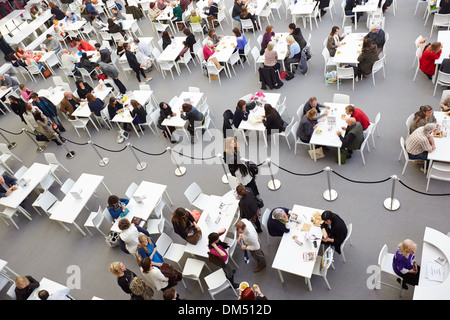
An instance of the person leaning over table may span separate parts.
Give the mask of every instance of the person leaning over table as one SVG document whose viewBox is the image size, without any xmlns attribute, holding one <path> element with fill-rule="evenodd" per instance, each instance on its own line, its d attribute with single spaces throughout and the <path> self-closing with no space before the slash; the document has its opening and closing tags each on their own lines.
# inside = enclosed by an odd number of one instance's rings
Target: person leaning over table
<svg viewBox="0 0 450 320">
<path fill-rule="evenodd" d="M 112 63 L 110 64 L 103 61 L 99 61 L 98 63 L 94 64 L 94 68 L 102 73 L 107 77 L 112 79 L 119 90 L 119 91 L 123 96 L 127 91 L 127 90 L 125 86 L 121 81 L 119 78 L 119 71 L 117 67 L 113 64 Z"/>
<path fill-rule="evenodd" d="M 364 38 L 362 47 L 361 52 L 357 58 L 358 62 L 357 66 L 353 66 L 354 72 L 355 80 L 358 81 L 359 77 L 363 76 L 365 77 L 369 76 L 372 72 L 372 68 L 374 64 L 378 59 L 377 45 L 372 43 L 372 41 L 368 38 Z"/>
<path fill-rule="evenodd" d="M 264 51 L 264 66 L 273 68 L 276 72 L 276 70 L 280 71 L 281 67 L 280 63 L 278 61 L 278 54 L 276 50 L 274 50 L 275 44 L 276 43 L 272 41 L 267 44 L 267 45 Z"/>
<path fill-rule="evenodd" d="M 337 48 L 341 46 L 341 41 L 345 38 L 345 34 L 341 35 L 340 37 L 339 32 L 340 30 L 338 26 L 333 26 L 331 30 L 330 34 L 328 37 L 327 44 L 326 46 L 328 50 L 331 57 L 334 57 L 336 53 Z"/>
<path fill-rule="evenodd" d="M 187 129 L 191 134 L 192 138 L 193 136 L 195 127 L 199 125 L 203 125 L 205 119 L 203 113 L 202 113 L 193 106 L 192 105 L 187 103 L 183 103 L 182 108 L 180 111 L 180 115 L 183 120 L 188 120 L 189 124 Z"/>
<path fill-rule="evenodd" d="M 91 78 L 95 78 L 95 73 L 91 72 L 94 70 L 95 63 L 91 62 L 90 59 L 92 56 L 93 55 L 88 56 L 86 52 L 82 52 L 82 54 L 80 60 L 80 68 L 82 68 L 84 69 L 90 74 Z"/>
<path fill-rule="evenodd" d="M 112 62 L 111 57 L 111 53 L 109 49 L 105 47 L 102 48 L 102 45 L 99 43 L 95 43 L 94 47 L 97 52 L 100 53 L 100 61 L 107 63 L 111 63 Z"/>
<path fill-rule="evenodd" d="M 108 32 L 112 34 L 117 33 L 121 33 L 123 36 L 124 34 L 122 25 L 120 22 L 116 24 L 112 18 L 108 18 L 107 22 L 108 26 Z"/>
<path fill-rule="evenodd" d="M 336 132 L 342 143 L 341 149 L 344 149 L 348 151 L 347 159 L 351 158 L 351 154 L 353 153 L 353 150 L 359 150 L 364 139 L 364 135 L 361 123 L 357 122 L 354 117 L 349 117 L 351 118 L 346 119 L 347 127 L 342 127 L 343 130 L 345 130 L 345 137 L 342 138 L 341 131 Z"/>
<path fill-rule="evenodd" d="M 419 61 L 419 67 L 422 72 L 423 72 L 431 81 L 435 72 L 436 67 L 435 62 L 437 58 L 438 60 L 442 52 L 442 46 L 441 42 L 435 42 L 431 44 L 427 46 L 426 46 Z"/>
<path fill-rule="evenodd" d="M 289 209 L 282 207 L 276 207 L 270 212 L 267 223 L 267 229 L 269 234 L 274 237 L 282 237 L 285 233 L 289 233 L 290 229 L 288 224 L 290 216 L 289 213 Z"/>
<path fill-rule="evenodd" d="M 216 30 L 217 29 L 211 28 L 208 32 L 208 40 L 211 40 L 213 44 L 214 47 L 218 45 L 220 41 L 223 37 L 222 35 L 217 35 Z"/>
<path fill-rule="evenodd" d="M 342 218 L 338 215 L 328 210 L 326 210 L 322 213 L 321 218 L 324 222 L 320 225 L 322 232 L 322 242 L 326 245 L 332 245 L 336 253 L 341 254 L 341 245 L 344 241 L 347 235 L 348 230 L 346 225 Z"/>
<path fill-rule="evenodd" d="M 18 188 L 16 184 L 18 180 L 14 177 L 9 175 L 8 173 L 4 172 L 0 177 L 0 198 L 9 196 L 10 194 Z"/>
<path fill-rule="evenodd" d="M 56 54 L 58 54 L 61 50 L 61 46 L 59 40 L 54 37 L 53 34 L 47 34 L 46 38 L 47 40 L 46 46 L 48 51 L 52 51 Z"/>
<path fill-rule="evenodd" d="M 401 278 L 397 278 L 397 282 L 402 283 L 402 288 L 406 291 L 408 288 L 407 284 L 414 286 L 418 285 L 420 272 L 420 267 L 415 260 L 415 254 L 417 247 L 416 243 L 409 239 L 406 239 L 400 243 L 397 250 L 394 255 L 392 265 L 394 272 Z"/>
<path fill-rule="evenodd" d="M 370 39 L 372 43 L 373 44 L 377 46 L 377 55 L 379 55 L 383 49 L 385 42 L 385 34 L 384 30 L 379 27 L 373 27 L 369 32 L 364 38 L 365 39 Z"/>
<path fill-rule="evenodd" d="M 244 34 L 238 29 L 240 28 L 234 27 L 232 31 L 235 37 L 236 37 L 237 45 L 234 51 L 238 50 L 241 61 L 241 63 L 242 63 L 246 62 L 245 49 L 246 44 L 247 46 L 247 41 Z"/>
<path fill-rule="evenodd" d="M 410 133 L 411 133 L 417 129 L 418 127 L 422 127 L 428 123 L 437 123 L 437 120 L 433 114 L 433 110 L 431 106 L 427 105 L 425 105 L 420 107 L 419 111 L 415 113 L 413 120 L 410 127 Z"/>
<path fill-rule="evenodd" d="M 118 196 L 114 195 L 110 195 L 107 200 L 107 208 L 109 213 L 114 220 L 118 218 L 121 214 L 125 214 L 127 210 L 126 206 L 129 202 L 129 200 L 125 198 L 119 198 Z"/>
<path fill-rule="evenodd" d="M 424 168 L 421 168 L 421 171 L 428 167 L 428 153 L 433 152 L 436 148 L 434 140 L 432 134 L 436 127 L 436 124 L 430 123 L 422 127 L 417 128 L 414 132 L 412 132 L 405 142 L 405 148 L 408 154 L 408 158 L 411 160 L 424 160 Z"/>
<path fill-rule="evenodd" d="M 168 104 L 164 102 L 160 102 L 159 106 L 160 110 L 160 114 L 157 123 L 157 127 L 162 130 L 165 137 L 169 139 L 173 138 L 172 137 L 171 134 L 175 129 L 175 127 L 170 126 L 168 129 L 167 127 L 162 125 L 162 123 L 166 118 L 170 118 L 176 115 Z M 177 141 L 171 140 L 171 142 L 175 143 Z"/>
<path fill-rule="evenodd" d="M 203 48 L 203 55 L 205 60 L 209 60 L 209 59 L 215 52 L 215 47 L 213 41 L 208 39 L 205 44 Z"/>
<path fill-rule="evenodd" d="M 236 222 L 235 225 L 236 233 L 239 235 L 237 240 L 241 245 L 241 250 L 248 250 L 257 263 L 257 267 L 252 271 L 255 273 L 262 271 L 266 266 L 266 261 L 264 253 L 261 248 L 260 241 L 258 234 L 259 233 L 248 219 L 242 218 L 241 220 Z"/>
<path fill-rule="evenodd" d="M 351 117 L 355 118 L 357 122 L 361 123 L 363 130 L 366 130 L 370 125 L 370 121 L 368 117 L 362 110 L 351 105 L 347 105 L 345 109 L 346 114 L 350 116 Z"/>
<path fill-rule="evenodd" d="M 318 103 L 318 102 L 316 97 L 313 96 L 308 99 L 308 101 L 304 104 L 303 115 L 305 115 L 309 110 L 314 109 L 316 109 L 317 113 L 315 120 L 316 119 L 317 120 L 325 116 L 326 114 L 326 112 L 322 114 L 321 115 L 321 110 L 325 109 L 329 110 L 330 108 L 331 107 Z"/>
<path fill-rule="evenodd" d="M 174 232 L 187 242 L 195 245 L 201 236 L 201 229 L 197 224 L 194 218 L 189 211 L 179 206 L 173 213 L 171 220 L 173 226 Z"/>
<path fill-rule="evenodd" d="M 16 300 L 27 300 L 33 291 L 40 286 L 40 283 L 31 276 L 27 275 L 28 276 L 20 276 L 15 279 L 15 283 L 16 287 L 14 290 L 14 292 L 16 296 Z"/>
<path fill-rule="evenodd" d="M 149 81 L 153 78 L 147 77 L 143 68 L 142 67 L 143 65 L 139 63 L 136 56 L 134 52 L 131 51 L 131 45 L 128 43 L 124 43 L 125 54 L 129 65 L 131 69 L 135 72 L 137 80 L 138 80 L 139 84 L 143 84 L 145 83 L 141 81 L 141 76 L 143 76 L 145 80 L 145 81 Z"/>
</svg>

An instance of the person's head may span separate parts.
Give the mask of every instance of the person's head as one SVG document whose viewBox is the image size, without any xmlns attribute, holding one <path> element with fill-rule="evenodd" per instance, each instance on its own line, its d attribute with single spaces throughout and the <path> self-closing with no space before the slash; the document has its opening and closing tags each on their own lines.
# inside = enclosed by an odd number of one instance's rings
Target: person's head
<svg viewBox="0 0 450 320">
<path fill-rule="evenodd" d="M 135 295 L 141 297 L 145 300 L 152 300 L 153 294 L 153 290 L 147 285 L 145 281 L 138 277 L 134 277 L 131 281 L 129 287 L 131 292 Z"/>
<path fill-rule="evenodd" d="M 121 262 L 113 262 L 112 264 L 111 262 L 109 269 L 112 274 L 116 276 L 120 276 L 126 269 L 125 265 Z"/>
<path fill-rule="evenodd" d="M 86 96 L 87 102 L 90 103 L 94 102 L 96 100 L 95 96 L 91 93 L 88 93 Z"/>
<path fill-rule="evenodd" d="M 273 29 L 273 26 L 272 25 L 268 25 L 265 29 L 265 32 L 269 34 L 272 33 Z"/>
<path fill-rule="evenodd" d="M 250 287 L 246 287 L 241 293 L 240 300 L 256 300 L 256 296 L 254 291 L 253 288 Z"/>
<path fill-rule="evenodd" d="M 140 43 L 139 39 L 135 37 L 134 39 L 133 37 L 133 41 L 136 45 Z"/>
<path fill-rule="evenodd" d="M 121 231 L 127 230 L 131 225 L 130 221 L 126 218 L 121 218 L 123 219 L 119 220 L 118 226 Z"/>
<path fill-rule="evenodd" d="M 78 37 L 77 36 L 74 40 L 75 43 L 79 45 L 81 43 L 81 39 Z"/>
<path fill-rule="evenodd" d="M 244 233 L 246 229 L 246 226 L 244 222 L 242 221 L 237 221 L 235 224 L 235 228 L 237 233 L 240 234 Z"/>
<path fill-rule="evenodd" d="M 79 78 L 76 82 L 76 84 L 77 88 L 84 89 L 85 89 L 84 82 L 80 79 Z"/>
<path fill-rule="evenodd" d="M 11 95 L 8 97 L 11 103 L 18 103 L 19 101 L 20 100 L 16 97 Z"/>
<path fill-rule="evenodd" d="M 288 45 L 290 45 L 294 43 L 295 41 L 294 37 L 292 35 L 288 35 L 286 38 L 286 41 Z"/>
<path fill-rule="evenodd" d="M 32 110 L 32 106 L 29 104 L 27 104 L 25 109 L 26 109 L 27 112 L 31 112 Z"/>
<path fill-rule="evenodd" d="M 425 135 L 429 135 L 432 134 L 432 133 L 435 129 L 436 128 L 436 124 L 433 123 L 429 123 L 427 124 L 423 127 L 423 131 Z"/>
<path fill-rule="evenodd" d="M 275 42 L 271 41 L 267 44 L 266 50 L 267 49 L 268 51 L 272 51 L 273 50 L 275 46 Z"/>
<path fill-rule="evenodd" d="M 340 29 L 339 28 L 338 26 L 333 26 L 331 30 L 330 35 L 333 36 L 339 34 Z"/>
<path fill-rule="evenodd" d="M 49 2 L 49 7 L 53 9 L 54 8 L 56 7 L 55 3 L 51 2 Z"/>
<path fill-rule="evenodd" d="M 148 236 L 142 233 L 140 235 L 139 233 L 138 239 L 139 243 L 142 247 L 146 247 L 150 241 L 149 240 Z"/>
<path fill-rule="evenodd" d="M 141 108 L 141 105 L 137 100 L 133 99 L 130 101 L 131 106 L 134 108 L 139 108 L 137 109 Z"/>
<path fill-rule="evenodd" d="M 290 23 L 288 27 L 289 29 L 289 33 L 292 33 L 296 28 L 296 24 L 294 23 Z"/>
<path fill-rule="evenodd" d="M 24 84 L 19 84 L 19 87 L 22 91 L 26 89 L 26 85 Z"/>
<path fill-rule="evenodd" d="M 52 40 L 53 39 L 53 35 L 51 34 L 47 34 L 46 37 L 47 40 Z"/>
<path fill-rule="evenodd" d="M 166 300 L 175 300 L 177 297 L 177 293 L 174 287 L 173 287 L 166 289 L 163 293 L 163 299 Z"/>
<path fill-rule="evenodd" d="M 321 218 L 326 224 L 330 225 L 332 223 L 335 214 L 331 211 L 330 210 L 326 210 L 322 213 Z"/>
<path fill-rule="evenodd" d="M 41 112 L 37 110 L 37 112 L 36 110 L 33 114 L 34 119 L 37 121 L 44 121 L 43 117 Z"/>
<path fill-rule="evenodd" d="M 124 45 L 124 41 L 123 40 L 119 40 L 118 43 L 118 47 L 123 47 Z"/>
<path fill-rule="evenodd" d="M 167 103 L 163 102 L 160 102 L 159 106 L 161 110 L 162 109 L 167 109 L 169 107 Z"/>
<path fill-rule="evenodd" d="M 107 20 L 107 24 L 110 26 L 114 25 L 114 20 L 112 18 L 108 18 Z"/>
<path fill-rule="evenodd" d="M 276 109 L 274 109 L 271 105 L 266 103 L 264 106 L 265 115 L 266 117 L 271 114 L 275 114 L 277 113 Z"/>
<path fill-rule="evenodd" d="M 309 103 L 311 107 L 316 108 L 317 104 L 317 98 L 315 97 L 310 97 L 309 99 Z"/>
<path fill-rule="evenodd" d="M 206 46 L 210 48 L 212 48 L 214 45 L 213 41 L 209 40 L 206 41 Z"/>
<path fill-rule="evenodd" d="M 410 254 L 415 254 L 415 253 L 417 246 L 413 241 L 409 239 L 406 239 L 400 243 L 398 247 L 400 253 L 407 258 L 408 258 Z"/>
<path fill-rule="evenodd" d="M 216 35 L 216 30 L 214 28 L 210 28 L 212 29 L 209 29 L 208 34 L 208 36 L 212 38 L 212 37 Z"/>
<path fill-rule="evenodd" d="M 17 288 L 22 289 L 27 287 L 30 283 L 30 282 L 27 277 L 23 276 L 20 276 L 16 278 L 15 283 Z"/>
<path fill-rule="evenodd" d="M 237 104 L 236 109 L 243 110 L 245 110 L 246 106 L 246 101 L 241 99 L 240 99 Z"/>
<path fill-rule="evenodd" d="M 86 52 L 82 52 L 81 58 L 82 57 L 84 59 L 89 59 Z"/>
<path fill-rule="evenodd" d="M 232 31 L 233 33 L 236 37 L 240 37 L 241 35 L 241 30 L 240 32 L 239 28 L 235 27 Z"/>
<path fill-rule="evenodd" d="M 49 294 L 47 290 L 41 290 L 38 292 L 38 296 L 40 300 L 47 300 L 49 298 Z"/>
<path fill-rule="evenodd" d="M 217 232 L 213 232 L 208 235 L 208 245 L 209 247 L 213 244 L 218 242 L 220 237 L 220 236 Z"/>
<path fill-rule="evenodd" d="M 317 114 L 317 110 L 314 108 L 309 110 L 308 111 L 306 114 L 306 115 L 309 120 L 313 120 L 316 116 Z"/>
<path fill-rule="evenodd" d="M 227 137 L 225 140 L 224 146 L 224 150 L 227 154 L 232 155 L 236 153 L 239 147 L 238 146 L 237 140 L 236 137 Z"/>
<path fill-rule="evenodd" d="M 113 106 L 117 103 L 117 99 L 114 97 L 110 97 L 109 101 L 109 105 Z"/>
<path fill-rule="evenodd" d="M 349 106 L 346 106 L 345 110 L 346 114 L 352 116 L 354 112 L 355 108 L 355 107 L 351 105 L 347 105 Z"/>
<path fill-rule="evenodd" d="M 192 110 L 192 105 L 187 103 L 183 103 L 182 108 L 183 112 L 188 112 Z"/>
<path fill-rule="evenodd" d="M 356 120 L 354 117 L 349 117 L 347 120 L 346 118 L 346 122 L 349 127 L 355 125 L 357 121 Z"/>
<path fill-rule="evenodd" d="M 191 16 L 195 17 L 197 14 L 196 10 L 194 9 L 192 10 L 191 11 Z"/>
<path fill-rule="evenodd" d="M 174 210 L 172 217 L 172 221 L 181 222 L 186 221 L 187 217 L 187 213 L 186 209 L 182 207 L 178 207 L 178 208 Z"/>
<path fill-rule="evenodd" d="M 119 197 L 116 195 L 110 195 L 108 198 L 107 202 L 109 207 L 113 207 L 117 205 L 119 202 Z"/>
<path fill-rule="evenodd" d="M 441 42 L 436 42 L 432 43 L 429 47 L 429 50 L 435 53 L 437 53 L 441 50 L 442 46 Z"/>
<path fill-rule="evenodd" d="M 240 185 L 239 184 L 236 188 L 236 192 L 241 198 L 245 196 L 246 194 L 247 196 L 247 192 L 244 186 Z"/>
<path fill-rule="evenodd" d="M 420 112 L 421 112 L 423 117 L 426 118 L 428 118 L 432 116 L 433 114 L 433 108 L 429 105 L 423 105 L 422 107 L 421 105 Z"/>
<path fill-rule="evenodd" d="M 143 273 L 148 273 L 151 269 L 151 261 L 150 257 L 145 257 L 145 258 L 141 260 L 141 266 Z"/>
<path fill-rule="evenodd" d="M 54 26 L 57 26 L 59 24 L 59 20 L 55 19 L 53 19 L 53 21 L 52 21 Z"/>
<path fill-rule="evenodd" d="M 186 27 L 183 31 L 183 33 L 185 36 L 189 36 L 191 33 L 191 31 L 187 28 Z"/>
<path fill-rule="evenodd" d="M 95 70 L 100 71 L 101 68 L 100 64 L 96 63 L 93 65 Z"/>
<path fill-rule="evenodd" d="M 118 10 L 117 7 L 113 7 L 111 10 L 114 14 L 118 14 Z"/>
<path fill-rule="evenodd" d="M 156 2 L 150 2 L 149 6 L 151 7 L 149 8 L 153 10 L 155 8 L 156 4 Z"/>
<path fill-rule="evenodd" d="M 272 215 L 275 220 L 282 220 L 287 221 L 288 219 L 287 215 L 285 211 L 286 210 L 284 210 L 280 208 L 276 208 L 275 210 L 274 208 Z"/>
<path fill-rule="evenodd" d="M 67 99 L 72 99 L 72 93 L 70 92 L 64 92 L 64 97 Z"/>
<path fill-rule="evenodd" d="M 163 30 L 161 37 L 164 39 L 169 39 L 170 37 L 170 35 L 168 31 L 166 29 L 164 32 Z"/>
<path fill-rule="evenodd" d="M 100 50 L 101 46 L 101 44 L 99 43 L 95 43 L 94 46 L 96 50 Z"/>
<path fill-rule="evenodd" d="M 363 43 L 362 47 L 363 49 L 368 48 L 372 45 L 372 43 L 371 39 L 367 38 L 365 38 L 363 39 Z"/>
<path fill-rule="evenodd" d="M 39 98 L 37 93 L 33 92 L 30 96 L 30 100 L 31 99 L 36 102 L 39 101 Z"/>
</svg>

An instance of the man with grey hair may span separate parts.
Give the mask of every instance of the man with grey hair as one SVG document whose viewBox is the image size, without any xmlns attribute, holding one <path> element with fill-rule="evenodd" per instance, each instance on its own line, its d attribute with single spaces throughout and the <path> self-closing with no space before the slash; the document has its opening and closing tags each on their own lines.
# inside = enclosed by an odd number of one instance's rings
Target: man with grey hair
<svg viewBox="0 0 450 320">
<path fill-rule="evenodd" d="M 289 209 L 282 207 L 275 207 L 269 215 L 267 225 L 268 232 L 271 236 L 276 237 L 281 237 L 284 233 L 288 233 L 290 231 L 288 223 L 290 215 L 289 214 Z"/>
<path fill-rule="evenodd" d="M 405 141 L 405 148 L 408 154 L 409 159 L 414 160 L 425 160 L 425 167 L 427 167 L 428 152 L 429 153 L 433 152 L 436 148 L 434 140 L 432 133 L 436 128 L 436 124 L 430 123 L 422 127 L 417 128 Z"/>
<path fill-rule="evenodd" d="M 3 74 L 5 75 L 0 75 L 0 87 L 3 89 L 10 88 L 13 90 L 17 89 L 19 87 L 19 83 L 7 74 Z"/>
</svg>

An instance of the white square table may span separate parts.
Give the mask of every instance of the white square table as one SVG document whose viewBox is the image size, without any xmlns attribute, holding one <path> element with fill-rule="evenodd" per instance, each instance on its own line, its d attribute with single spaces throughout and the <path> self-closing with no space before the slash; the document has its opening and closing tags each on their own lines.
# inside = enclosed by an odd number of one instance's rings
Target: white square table
<svg viewBox="0 0 450 320">
<path fill-rule="evenodd" d="M 30 295 L 27 300 L 40 300 L 39 296 L 38 295 L 40 290 L 46 290 L 49 294 L 51 296 L 53 295 L 58 296 L 59 300 L 70 300 L 70 295 L 69 294 L 70 290 L 71 289 L 54 281 L 46 278 L 44 277 L 39 283 L 39 287 L 34 290 L 33 291 Z"/>
<path fill-rule="evenodd" d="M 311 223 L 311 217 L 316 212 L 322 213 L 323 210 L 298 205 L 294 205 L 292 212 L 298 215 L 298 220 L 290 222 L 289 221 L 290 231 L 283 235 L 273 261 L 272 268 L 277 269 L 278 271 L 281 282 L 284 283 L 284 279 L 282 275 L 282 271 L 303 277 L 308 280 L 307 281 L 310 292 L 312 289 L 310 279 L 312 275 L 315 263 L 315 261 L 304 261 L 304 254 L 307 253 L 312 252 L 317 256 L 320 246 L 322 236 L 322 232 L 320 226 L 316 226 Z M 312 241 L 305 238 L 310 236 L 316 237 L 317 247 L 313 245 Z M 309 232 L 301 231 L 305 223 L 311 225 Z M 295 241 L 294 236 L 304 244 L 300 245 Z"/>
<path fill-rule="evenodd" d="M 174 62 L 178 55 L 184 47 L 183 42 L 184 42 L 186 38 L 184 37 L 175 37 L 171 39 L 171 44 L 166 47 L 162 52 L 157 59 L 157 61 L 159 61 Z M 175 67 L 176 67 L 178 74 L 179 72 L 178 66 L 175 62 Z"/>
<path fill-rule="evenodd" d="M 368 0 L 362 5 L 357 5 L 357 6 L 353 8 L 355 23 L 355 30 L 357 30 L 357 13 L 362 12 L 362 13 L 366 12 L 366 13 L 370 14 L 378 9 L 378 0 Z"/>
<path fill-rule="evenodd" d="M 70 190 L 52 213 L 49 219 L 57 221 L 68 231 L 70 231 L 63 223 L 72 224 L 86 237 L 86 233 L 77 225 L 75 221 L 85 206 L 97 189 L 100 184 L 103 184 L 108 193 L 112 194 L 104 182 L 104 176 L 83 173 L 75 183 Z M 74 193 L 79 195 L 77 197 Z"/>
<path fill-rule="evenodd" d="M 293 21 L 295 21 L 297 17 L 301 17 L 303 20 L 303 25 L 305 29 L 306 27 L 306 19 L 307 17 L 312 15 L 315 8 L 317 4 L 317 2 L 311 0 L 301 1 L 303 0 L 298 0 L 296 4 L 293 5 L 291 10 L 291 14 L 293 18 Z M 312 19 L 310 19 L 310 28 L 312 31 Z"/>
<path fill-rule="evenodd" d="M 242 120 L 239 126 L 239 129 L 244 130 L 248 130 L 262 133 L 266 147 L 268 146 L 267 141 L 267 131 L 265 126 L 262 121 L 262 120 L 265 115 L 264 104 L 270 104 L 273 108 L 277 109 L 279 100 L 282 94 L 276 93 L 271 93 L 263 92 L 264 96 L 260 101 L 262 105 L 256 105 L 254 109 L 250 110 L 247 121 Z M 243 130 L 244 139 L 246 140 Z"/>
<path fill-rule="evenodd" d="M 330 107 L 330 110 L 325 109 L 320 112 L 322 113 L 328 111 L 327 120 L 322 122 L 318 122 L 318 126 L 314 131 L 310 141 L 310 143 L 313 147 L 314 155 L 314 161 L 316 161 L 315 146 L 320 145 L 337 148 L 338 156 L 338 164 L 341 165 L 340 149 L 342 145 L 342 142 L 337 134 L 337 131 L 341 131 L 343 137 L 346 131 L 341 128 L 347 126 L 346 121 L 347 116 L 345 110 L 345 109 L 348 104 L 325 102 L 324 105 Z M 334 123 L 330 120 L 335 119 Z"/>
<path fill-rule="evenodd" d="M 447 128 L 447 136 L 441 137 L 434 137 L 435 144 L 436 148 L 433 152 L 429 153 L 428 152 L 429 167 L 428 165 L 427 175 L 429 175 L 431 167 L 434 161 L 446 162 L 450 162 L 450 130 Z M 444 118 L 446 118 L 448 124 L 450 127 L 450 115 L 447 115 L 448 112 L 435 112 L 433 113 L 436 118 L 438 124 L 442 125 Z"/>
<path fill-rule="evenodd" d="M 335 57 L 334 55 L 333 60 L 336 64 L 353 64 L 358 65 L 358 58 L 360 54 L 362 49 L 363 39 L 365 35 L 364 33 L 351 33 L 346 35 L 346 37 L 341 41 L 341 45 L 336 49 Z"/>
<path fill-rule="evenodd" d="M 284 61 L 287 55 L 288 51 L 288 46 L 286 41 L 286 37 L 290 34 L 288 33 L 277 33 L 272 39 L 275 43 L 274 49 L 277 53 L 278 59 L 281 63 L 283 70 L 285 70 L 285 68 Z M 257 60 L 258 63 L 264 64 L 264 54 L 259 56 Z"/>
<path fill-rule="evenodd" d="M 143 219 L 141 220 L 147 221 L 151 214 L 154 209 L 162 199 L 164 193 L 172 205 L 173 204 L 167 192 L 167 186 L 160 184 L 146 181 L 142 181 L 134 193 L 133 196 L 141 197 L 141 203 L 137 202 L 134 197 L 131 198 L 126 206 L 129 212 L 125 217 L 131 222 L 133 217 L 137 217 Z M 121 231 L 118 227 L 118 223 L 121 218 L 117 218 L 115 222 L 111 228 L 111 232 L 112 231 L 120 233 Z"/>
<path fill-rule="evenodd" d="M 0 206 L 3 206 L 19 210 L 26 216 L 31 220 L 31 215 L 20 205 L 29 195 L 47 176 L 51 171 L 51 166 L 39 163 L 33 163 L 27 171 L 23 175 L 21 178 L 27 182 L 27 185 L 23 187 L 20 186 L 8 196 L 0 198 Z"/>
<path fill-rule="evenodd" d="M 235 227 L 231 224 L 235 220 L 239 207 L 239 202 L 234 195 L 234 191 L 231 190 L 223 196 L 210 195 L 209 198 L 197 224 L 200 228 L 203 234 L 196 245 L 188 243 L 186 245 L 185 252 L 205 258 L 208 258 L 208 254 L 209 250 L 208 245 L 208 235 L 213 232 L 217 232 L 224 227 L 227 231 L 219 237 L 223 241 L 230 228 Z"/>
</svg>

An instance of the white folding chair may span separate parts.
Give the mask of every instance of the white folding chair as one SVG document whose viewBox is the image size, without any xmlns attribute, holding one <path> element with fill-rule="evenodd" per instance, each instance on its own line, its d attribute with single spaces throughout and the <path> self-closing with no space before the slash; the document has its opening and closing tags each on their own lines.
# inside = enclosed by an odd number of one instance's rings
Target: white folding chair
<svg viewBox="0 0 450 320">
<path fill-rule="evenodd" d="M 130 199 L 134 196 L 133 195 L 136 191 L 138 187 L 138 186 L 139 185 L 134 182 L 132 182 L 127 189 L 125 193 L 125 196 L 129 199 Z"/>
<path fill-rule="evenodd" d="M 378 259 L 378 265 L 379 269 L 376 288 L 378 288 L 380 284 L 382 284 L 391 287 L 400 291 L 400 296 L 401 296 L 403 288 L 402 287 L 403 283 L 403 279 L 402 278 L 400 287 L 389 284 L 381 281 L 381 274 L 385 274 L 399 278 L 398 277 L 398 276 L 394 271 L 392 266 L 393 262 L 394 254 L 388 252 L 388 248 L 386 244 L 382 247 L 382 248 L 379 254 Z"/>
<path fill-rule="evenodd" d="M 308 146 L 311 151 L 312 149 L 312 145 L 308 143 L 303 142 L 297 135 L 297 131 L 300 123 L 296 121 L 292 127 L 291 132 L 293 132 L 294 133 L 295 141 L 294 155 L 298 154 L 297 153 L 297 145 L 304 145 Z"/>
<path fill-rule="evenodd" d="M 400 137 L 401 153 L 403 153 L 404 158 L 405 162 L 405 164 L 402 171 L 402 175 L 403 175 L 409 162 L 413 162 L 414 160 L 409 159 L 408 153 L 407 152 L 405 148 L 405 141 L 403 137 Z M 400 161 L 401 154 L 398 160 Z"/>
<path fill-rule="evenodd" d="M 242 31 L 251 30 L 256 40 L 256 36 L 255 34 L 256 32 L 254 28 L 253 23 L 251 20 L 252 19 L 241 19 L 241 25 Z"/>
<path fill-rule="evenodd" d="M 219 81 L 219 85 L 221 85 L 221 81 L 220 72 L 223 70 L 228 78 L 228 76 L 227 72 L 224 66 L 221 66 L 219 70 L 214 63 L 209 63 L 207 64 L 208 76 L 209 81 L 211 84 L 211 75 L 215 75 L 217 76 Z"/>
<path fill-rule="evenodd" d="M 227 288 L 231 288 L 233 292 L 236 296 L 238 296 L 237 291 L 233 288 L 232 284 L 226 277 L 225 273 L 223 269 L 219 269 L 204 278 L 208 288 L 208 290 L 213 300 L 215 300 L 214 296 L 227 289 Z"/>
<path fill-rule="evenodd" d="M 199 185 L 195 182 L 194 182 L 185 190 L 184 194 L 187 199 L 189 202 L 191 204 L 202 210 L 204 209 L 207 202 L 209 198 L 209 196 L 203 193 L 202 190 Z"/>
<path fill-rule="evenodd" d="M 202 292 L 204 294 L 204 290 L 200 280 L 200 276 L 204 266 L 211 272 L 211 270 L 207 264 L 203 261 L 191 258 L 187 258 L 187 259 L 182 272 L 183 278 L 185 278 L 197 281 L 199 285 Z"/>
<path fill-rule="evenodd" d="M 434 88 L 433 95 L 434 97 L 436 92 L 437 86 L 438 84 L 446 87 L 450 86 L 450 74 L 442 72 L 443 71 L 438 71 L 438 74 Z"/>
<path fill-rule="evenodd" d="M 341 80 L 348 79 L 352 80 L 352 88 L 354 92 L 354 84 L 355 80 L 354 69 L 351 67 L 337 67 L 337 89 L 339 90 Z"/>
</svg>

